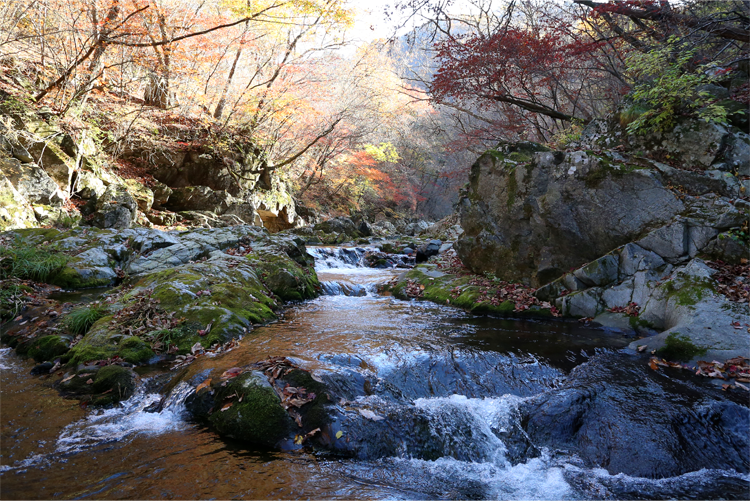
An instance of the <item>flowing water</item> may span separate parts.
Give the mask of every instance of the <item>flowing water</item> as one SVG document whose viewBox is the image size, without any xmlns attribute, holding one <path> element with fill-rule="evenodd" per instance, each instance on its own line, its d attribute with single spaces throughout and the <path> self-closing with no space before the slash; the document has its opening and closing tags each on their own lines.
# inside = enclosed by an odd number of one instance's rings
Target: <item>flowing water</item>
<svg viewBox="0 0 750 501">
<path fill-rule="evenodd" d="M 160 413 L 143 411 L 159 399 L 165 370 L 145 367 L 139 392 L 120 407 L 101 411 L 82 410 L 74 400 L 62 400 L 50 386 L 53 377 L 30 377 L 31 362 L 16 357 L 9 349 L 0 350 L 1 418 L 0 497 L 4 499 L 63 498 L 243 498 L 554 499 L 623 498 L 747 498 L 748 475 L 715 465 L 656 480 L 588 467 L 578 456 L 545 447 L 518 448 L 519 408 L 539 394 L 560 395 L 570 373 L 576 366 L 615 364 L 620 372 L 611 379 L 651 378 L 638 372 L 645 361 L 619 352 L 630 340 L 602 329 L 586 328 L 577 322 L 517 320 L 478 317 L 427 302 L 403 301 L 376 292 L 376 288 L 400 272 L 361 267 L 362 249 L 311 248 L 326 296 L 288 308 L 279 322 L 257 329 L 243 339 L 239 348 L 218 357 L 198 359 L 203 366 L 234 367 L 274 356 L 286 356 L 324 380 L 341 399 L 340 405 L 349 412 L 386 419 L 361 428 L 366 453 L 353 458 L 306 450 L 287 452 L 254 450 L 188 421 L 182 403 L 190 387 L 178 385 Z M 673 380 L 663 377 L 650 383 L 680 395 L 692 394 L 711 382 Z M 619 398 L 637 403 L 640 390 L 625 385 Z M 426 428 L 426 441 L 416 439 L 415 423 Z"/>
</svg>

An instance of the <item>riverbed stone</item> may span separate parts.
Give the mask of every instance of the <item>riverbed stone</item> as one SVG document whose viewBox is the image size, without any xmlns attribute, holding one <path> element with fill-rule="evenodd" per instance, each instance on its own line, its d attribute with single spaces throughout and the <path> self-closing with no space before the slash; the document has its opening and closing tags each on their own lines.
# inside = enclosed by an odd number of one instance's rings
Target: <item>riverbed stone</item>
<svg viewBox="0 0 750 501">
<path fill-rule="evenodd" d="M 556 303 L 557 307 L 565 315 L 579 318 L 594 317 L 605 308 L 601 298 L 602 290 L 597 288 L 593 288 L 582 291 L 574 292 L 558 299 Z"/>
<path fill-rule="evenodd" d="M 575 368 L 561 388 L 523 402 L 520 407 L 522 426 L 534 444 L 577 454 L 588 466 L 605 468 L 611 475 L 623 474 L 637 477 L 664 478 L 701 470 L 708 465 L 719 465 L 742 472 L 749 471 L 747 426 L 750 422 L 750 411 L 746 406 L 724 400 L 720 387 L 713 391 L 676 380 L 669 386 L 663 384 L 663 375 L 651 369 L 635 355 L 630 359 L 614 354 L 595 355 L 590 362 Z M 639 398 L 628 396 L 636 388 Z"/>
</svg>

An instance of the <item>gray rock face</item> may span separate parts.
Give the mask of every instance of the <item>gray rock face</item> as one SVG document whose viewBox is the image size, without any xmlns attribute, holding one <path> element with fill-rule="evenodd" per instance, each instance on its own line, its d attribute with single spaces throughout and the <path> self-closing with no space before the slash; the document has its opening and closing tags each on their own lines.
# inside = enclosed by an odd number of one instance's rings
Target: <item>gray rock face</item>
<svg viewBox="0 0 750 501">
<path fill-rule="evenodd" d="M 126 229 L 131 227 L 136 218 L 138 205 L 134 198 L 130 194 L 125 187 L 111 184 L 96 202 L 96 211 L 92 220 L 93 225 L 102 228 Z"/>
<path fill-rule="evenodd" d="M 228 193 L 224 191 L 215 191 L 206 186 L 192 186 L 181 188 L 174 188 L 165 205 L 169 209 L 173 211 L 208 211 L 218 214 L 223 214 L 234 202 L 234 198 Z"/>
<path fill-rule="evenodd" d="M 536 297 L 551 302 L 566 316 L 590 317 L 610 328 L 652 336 L 632 343 L 632 350 L 645 343 L 649 350 L 659 350 L 666 347 L 670 334 L 687 340 L 699 349 L 708 350 L 696 358 L 722 360 L 750 353 L 750 341 L 747 334 L 733 326 L 733 321 L 745 326 L 750 320 L 746 305 L 732 302 L 717 292 L 717 284 L 712 276 L 715 272 L 701 260 L 696 258 L 677 268 L 668 262 L 672 256 L 672 248 L 665 249 L 670 255 L 664 258 L 635 244 L 630 243 L 603 257 L 578 269 L 539 289 Z M 640 308 L 639 315 L 630 317 L 627 324 L 621 313 L 611 313 L 612 308 L 624 308 L 633 303 Z M 690 258 L 685 254 L 677 257 L 684 261 Z M 606 280 L 593 280 L 597 277 L 606 276 Z"/>
<path fill-rule="evenodd" d="M 442 241 L 435 239 L 425 243 L 417 248 L 416 253 L 416 262 L 420 263 L 426 261 L 431 257 L 437 255 L 440 251 L 442 245 Z"/>
<path fill-rule="evenodd" d="M 360 236 L 354 223 L 351 219 L 344 217 L 337 217 L 319 223 L 314 226 L 314 231 L 321 231 L 325 233 L 343 233 L 349 236 L 354 237 Z"/>
<path fill-rule="evenodd" d="M 464 233 L 456 244 L 458 255 L 467 266 L 477 273 L 490 272 L 503 279 L 528 281 L 533 285 L 544 284 L 560 276 L 565 271 L 590 261 L 646 234 L 649 229 L 665 225 L 685 209 L 684 203 L 665 187 L 657 171 L 617 162 L 616 158 L 579 152 L 574 153 L 531 151 L 539 145 L 518 152 L 518 145 L 511 145 L 503 151 L 491 151 L 483 155 L 472 167 L 468 190 L 459 202 L 459 212 Z"/>
<path fill-rule="evenodd" d="M 4 160 L 0 160 L 0 169 L 19 192 L 22 195 L 31 203 L 58 206 L 62 205 L 64 201 L 64 195 L 60 190 L 57 185 L 44 170 L 37 165 L 32 163 L 27 163 L 21 164 L 17 159 L 8 159 Z"/>
<path fill-rule="evenodd" d="M 359 222 L 357 226 L 357 230 L 361 236 L 366 237 L 372 236 L 374 234 L 370 225 L 367 221 L 363 219 Z"/>
<path fill-rule="evenodd" d="M 28 201 L 14 186 L 5 176 L 2 170 L 0 170 L 0 229 L 5 230 L 32 227 L 36 222 L 35 215 Z"/>
<path fill-rule="evenodd" d="M 415 222 L 405 225 L 402 230 L 403 234 L 411 236 L 416 236 L 429 229 L 432 224 L 422 220 L 420 220 Z"/>
<path fill-rule="evenodd" d="M 102 180 L 92 172 L 88 171 L 80 171 L 77 175 L 73 188 L 73 192 L 85 200 L 96 198 L 103 195 L 106 190 L 106 187 Z"/>
</svg>

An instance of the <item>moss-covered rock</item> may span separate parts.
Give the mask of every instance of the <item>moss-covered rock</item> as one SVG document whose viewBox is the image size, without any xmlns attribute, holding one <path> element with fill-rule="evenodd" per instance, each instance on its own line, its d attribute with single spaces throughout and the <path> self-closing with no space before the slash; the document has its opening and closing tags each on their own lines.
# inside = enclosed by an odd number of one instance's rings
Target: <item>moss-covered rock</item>
<svg viewBox="0 0 750 501">
<path fill-rule="evenodd" d="M 36 361 L 39 362 L 50 361 L 68 352 L 70 342 L 56 335 L 48 335 L 35 340 L 30 345 L 27 354 Z"/>
<path fill-rule="evenodd" d="M 498 292 L 503 284 L 475 285 L 476 280 L 482 278 L 475 275 L 467 275 L 459 276 L 438 271 L 435 265 L 428 264 L 418 266 L 401 276 L 395 284 L 390 287 L 390 292 L 396 297 L 405 300 L 416 296 L 410 292 L 419 291 L 419 298 L 440 304 L 454 306 L 478 314 L 486 314 L 507 317 L 540 318 L 551 318 L 552 314 L 550 309 L 534 305 L 524 310 L 516 311 L 516 304 L 511 300 L 498 301 Z"/>
<path fill-rule="evenodd" d="M 239 376 L 223 387 L 218 384 L 213 411 L 205 420 L 221 435 L 255 444 L 273 446 L 288 433 L 294 423 L 283 408 L 279 397 L 267 381 L 264 375 L 258 372 L 250 372 Z M 226 405 L 231 403 L 231 407 L 225 410 L 220 410 Z"/>
<path fill-rule="evenodd" d="M 282 254 L 260 253 L 249 257 L 256 269 L 260 271 L 260 277 L 271 292 L 285 301 L 309 299 L 316 297 L 320 285 L 314 270 L 311 266 L 303 267 L 286 255 Z"/>
<path fill-rule="evenodd" d="M 137 383 L 137 376 L 132 369 L 116 365 L 101 366 L 81 366 L 73 372 L 65 374 L 64 378 L 58 383 L 58 387 L 63 395 L 80 399 L 93 405 L 109 405 L 130 398 L 135 391 Z"/>
<path fill-rule="evenodd" d="M 687 361 L 699 355 L 703 355 L 707 352 L 706 348 L 696 346 L 688 337 L 677 332 L 672 332 L 666 337 L 663 347 L 656 352 L 661 356 L 669 360 Z"/>
</svg>

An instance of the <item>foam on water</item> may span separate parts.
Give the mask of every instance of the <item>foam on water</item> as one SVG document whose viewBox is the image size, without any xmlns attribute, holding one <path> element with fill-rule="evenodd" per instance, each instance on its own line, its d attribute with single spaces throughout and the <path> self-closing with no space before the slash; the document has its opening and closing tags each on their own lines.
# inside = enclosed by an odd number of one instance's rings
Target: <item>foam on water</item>
<svg viewBox="0 0 750 501">
<path fill-rule="evenodd" d="M 9 355 L 11 355 L 14 349 L 11 348 L 0 348 L 0 370 L 9 370 L 13 368 L 13 366 L 8 364 L 10 364 L 10 359 Z"/>
<path fill-rule="evenodd" d="M 145 412 L 146 408 L 157 402 L 163 397 L 159 394 L 147 393 L 141 388 L 134 396 L 122 403 L 122 406 L 105 410 L 100 413 L 91 413 L 85 419 L 68 425 L 63 431 L 57 442 L 56 453 L 63 454 L 73 453 L 102 444 L 121 441 L 135 434 L 157 435 L 166 432 L 180 430 L 188 426 L 183 417 L 184 406 L 171 406 L 158 413 Z"/>
</svg>

